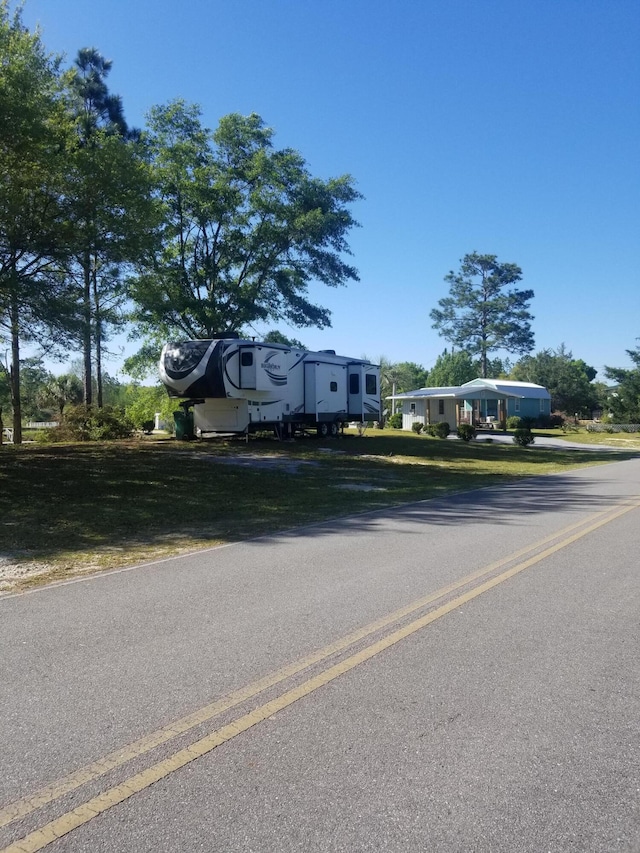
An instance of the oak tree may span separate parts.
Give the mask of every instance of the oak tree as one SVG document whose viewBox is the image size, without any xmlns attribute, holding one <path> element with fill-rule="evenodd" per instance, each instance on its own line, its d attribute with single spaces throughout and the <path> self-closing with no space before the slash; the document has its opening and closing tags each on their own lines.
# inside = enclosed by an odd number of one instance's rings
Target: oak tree
<svg viewBox="0 0 640 853">
<path fill-rule="evenodd" d="M 218 333 L 241 332 L 254 322 L 265 323 L 283 321 L 294 327 L 330 326 L 330 311 L 310 301 L 308 287 L 314 281 L 333 287 L 358 279 L 356 269 L 344 260 L 349 251 L 345 236 L 356 224 L 348 207 L 360 197 L 349 175 L 323 180 L 311 175 L 302 156 L 292 149 L 274 149 L 272 132 L 258 115 L 243 116 L 233 113 L 222 118 L 214 134 L 201 124 L 200 108 L 180 100 L 153 109 L 148 120 L 149 144 L 155 171 L 157 193 L 163 204 L 162 243 L 156 254 L 140 267 L 129 291 L 137 306 L 135 317 L 139 328 L 150 337 L 155 334 L 202 338 Z"/>
</svg>

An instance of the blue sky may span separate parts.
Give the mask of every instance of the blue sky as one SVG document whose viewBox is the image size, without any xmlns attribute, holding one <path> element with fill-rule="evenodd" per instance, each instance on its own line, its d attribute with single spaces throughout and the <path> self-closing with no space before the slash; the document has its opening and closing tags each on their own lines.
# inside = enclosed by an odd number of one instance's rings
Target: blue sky
<svg viewBox="0 0 640 853">
<path fill-rule="evenodd" d="M 180 96 L 201 106 L 205 123 L 213 129 L 224 114 L 257 112 L 275 131 L 275 145 L 300 150 L 313 174 L 326 178 L 350 172 L 364 198 L 353 209 L 361 227 L 351 233 L 350 244 L 361 281 L 340 289 L 312 288 L 313 299 L 331 309 L 333 326 L 325 330 L 279 328 L 313 349 L 332 348 L 343 354 L 432 365 L 447 344 L 432 328 L 428 313 L 447 292 L 444 276 L 469 252 L 489 253 L 523 268 L 522 287 L 533 289 L 535 351 L 563 344 L 602 373 L 604 365 L 631 366 L 624 350 L 636 348 L 640 331 L 640 2 L 633 0 L 293 0 L 102 0 L 27 0 L 22 18 L 29 27 L 40 25 L 45 46 L 72 61 L 79 47 L 94 46 L 114 62 L 109 87 L 123 98 L 128 123 L 143 127 L 148 108 Z M 106 367 L 116 372 L 117 359 Z"/>
</svg>

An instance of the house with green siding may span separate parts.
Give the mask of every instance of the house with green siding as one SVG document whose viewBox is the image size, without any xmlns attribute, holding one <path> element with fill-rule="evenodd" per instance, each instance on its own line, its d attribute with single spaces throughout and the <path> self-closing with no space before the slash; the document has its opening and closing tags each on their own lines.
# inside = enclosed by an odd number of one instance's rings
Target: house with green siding
<svg viewBox="0 0 640 853">
<path fill-rule="evenodd" d="M 460 386 L 440 387 L 428 387 L 388 397 L 393 403 L 394 411 L 402 413 L 402 429 L 411 430 L 416 421 L 425 425 L 446 421 L 453 430 L 461 423 L 469 423 L 480 429 L 505 429 L 508 417 L 515 416 L 533 418 L 548 417 L 551 413 L 549 392 L 543 386 L 510 380 L 486 379 L 477 378 Z"/>
</svg>

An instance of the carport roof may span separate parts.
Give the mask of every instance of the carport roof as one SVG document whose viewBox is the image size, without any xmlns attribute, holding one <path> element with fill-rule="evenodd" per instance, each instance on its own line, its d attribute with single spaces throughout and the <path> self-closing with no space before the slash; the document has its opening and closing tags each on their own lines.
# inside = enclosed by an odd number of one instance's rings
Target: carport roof
<svg viewBox="0 0 640 853">
<path fill-rule="evenodd" d="M 502 380 L 493 380 L 477 379 L 460 386 L 427 387 L 404 393 L 389 396 L 385 399 L 412 400 L 427 398 L 481 399 L 531 398 L 538 399 L 542 398 L 549 399 L 549 392 L 542 386 L 530 383 Z"/>
</svg>

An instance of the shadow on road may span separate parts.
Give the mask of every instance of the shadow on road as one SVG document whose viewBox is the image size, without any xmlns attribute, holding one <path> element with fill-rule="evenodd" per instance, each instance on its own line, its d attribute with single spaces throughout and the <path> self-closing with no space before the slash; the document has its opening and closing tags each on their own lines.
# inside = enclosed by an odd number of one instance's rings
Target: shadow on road
<svg viewBox="0 0 640 853">
<path fill-rule="evenodd" d="M 479 489 L 404 505 L 376 510 L 333 521 L 306 526 L 300 530 L 288 532 L 285 536 L 321 536 L 344 532 L 382 532 L 379 521 L 409 521 L 424 525 L 453 526 L 488 523 L 502 525 L 521 524 L 523 516 L 559 511 L 594 512 L 616 506 L 629 497 L 629 493 L 619 493 L 603 496 L 601 492 L 604 483 L 617 481 L 561 474 L 534 477 L 511 483 Z M 254 540 L 257 546 L 266 538 L 274 541 L 284 537 L 275 535 Z M 422 532 L 418 527 L 410 532 L 416 535 Z"/>
</svg>

